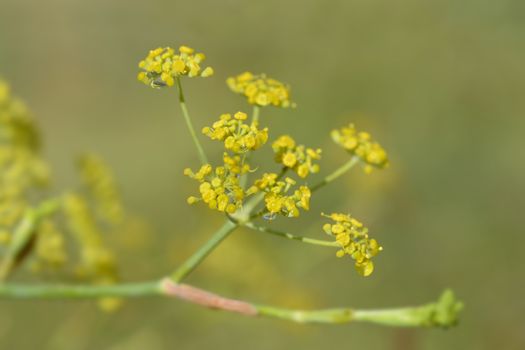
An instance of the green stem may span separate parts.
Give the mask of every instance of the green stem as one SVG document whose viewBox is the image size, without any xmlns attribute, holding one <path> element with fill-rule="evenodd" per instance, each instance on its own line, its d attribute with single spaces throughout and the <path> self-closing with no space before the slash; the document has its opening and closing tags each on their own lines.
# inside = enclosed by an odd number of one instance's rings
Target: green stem
<svg viewBox="0 0 525 350">
<path fill-rule="evenodd" d="M 106 285 L 27 285 L 5 284 L 0 285 L 0 298 L 35 299 L 82 299 L 106 297 L 141 297 L 162 294 L 162 287 L 159 281 L 130 284 Z"/>
<path fill-rule="evenodd" d="M 315 185 L 311 187 L 311 191 L 314 192 L 318 190 L 326 185 L 330 183 L 347 172 L 358 163 L 359 159 L 359 158 L 354 156 L 347 162 L 333 172 L 327 176 L 321 181 Z"/>
<path fill-rule="evenodd" d="M 231 221 L 226 221 L 221 228 L 219 228 L 205 244 L 204 244 L 191 256 L 171 275 L 171 279 L 177 283 L 181 281 L 195 269 L 226 237 L 239 226 Z"/>
<path fill-rule="evenodd" d="M 195 145 L 197 149 L 200 161 L 202 165 L 208 164 L 208 160 L 204 150 L 198 138 L 192 123 L 186 104 L 180 77 L 177 77 L 176 80 L 179 93 L 179 102 L 182 112 L 184 118 L 189 131 Z"/>
<path fill-rule="evenodd" d="M 258 226 L 248 221 L 244 226 L 254 230 L 267 233 L 281 237 L 302 242 L 304 243 L 321 246 L 334 247 L 339 247 L 338 243 L 334 241 L 330 241 L 314 239 L 296 235 L 289 233 L 280 231 L 265 227 Z"/>
<path fill-rule="evenodd" d="M 342 308 L 311 310 L 295 310 L 263 305 L 257 305 L 249 302 L 227 298 L 189 285 L 174 283 L 171 279 L 167 278 L 159 281 L 129 284 L 109 285 L 30 285 L 4 284 L 0 285 L 0 298 L 5 299 L 81 299 L 111 297 L 120 297 L 124 298 L 158 296 L 174 297 L 205 307 L 242 314 L 248 316 L 266 316 L 301 323 L 321 323 L 336 324 L 354 322 L 366 322 L 389 326 L 406 327 L 450 327 L 457 323 L 459 313 L 462 308 L 462 303 L 456 299 L 452 291 L 446 290 L 436 302 L 414 307 L 373 310 L 362 310 L 347 308 Z"/>
<path fill-rule="evenodd" d="M 0 282 L 5 280 L 9 275 L 21 255 L 31 242 L 41 221 L 45 218 L 53 214 L 59 207 L 60 203 L 58 199 L 52 199 L 41 203 L 38 207 L 27 209 L 24 215 L 14 231 L 12 240 L 0 264 Z"/>
<path fill-rule="evenodd" d="M 441 327 L 446 328 L 455 325 L 458 320 L 458 316 L 464 305 L 457 300 L 451 290 L 446 290 L 442 294 L 438 301 L 419 306 L 412 307 L 370 310 L 361 310 L 346 308 L 325 309 L 308 311 L 283 309 L 267 306 L 256 306 L 260 315 L 264 315 L 301 323 L 328 323 L 335 324 L 353 322 L 368 322 L 387 326 L 404 327 Z"/>
</svg>

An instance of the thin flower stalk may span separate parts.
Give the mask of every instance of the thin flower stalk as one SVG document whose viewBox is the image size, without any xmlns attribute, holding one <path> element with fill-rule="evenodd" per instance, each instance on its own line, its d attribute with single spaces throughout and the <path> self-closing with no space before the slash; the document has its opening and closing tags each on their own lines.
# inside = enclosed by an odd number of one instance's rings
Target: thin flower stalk
<svg viewBox="0 0 525 350">
<path fill-rule="evenodd" d="M 331 247 L 339 247 L 338 243 L 330 241 L 310 238 L 296 235 L 286 232 L 281 231 L 266 227 L 256 225 L 250 222 L 243 225 L 245 227 L 258 231 L 266 233 L 280 237 L 313 245 Z"/>
<path fill-rule="evenodd" d="M 179 104 L 186 124 L 191 137 L 196 148 L 197 149 L 199 158 L 202 165 L 208 164 L 208 159 L 204 150 L 201 144 L 197 135 L 187 108 L 184 94 L 180 77 L 177 77 L 176 80 L 179 93 Z"/>
</svg>

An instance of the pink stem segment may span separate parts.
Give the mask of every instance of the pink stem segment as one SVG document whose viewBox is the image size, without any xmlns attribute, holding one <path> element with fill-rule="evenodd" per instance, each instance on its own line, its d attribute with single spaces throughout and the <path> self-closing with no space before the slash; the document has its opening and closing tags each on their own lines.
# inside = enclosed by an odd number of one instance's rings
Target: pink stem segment
<svg viewBox="0 0 525 350">
<path fill-rule="evenodd" d="M 184 284 L 178 284 L 166 277 L 162 282 L 162 291 L 166 295 L 174 297 L 196 304 L 213 309 L 228 311 L 238 313 L 249 316 L 255 316 L 259 313 L 255 306 L 249 303 L 242 301 L 226 298 L 192 286 Z"/>
</svg>

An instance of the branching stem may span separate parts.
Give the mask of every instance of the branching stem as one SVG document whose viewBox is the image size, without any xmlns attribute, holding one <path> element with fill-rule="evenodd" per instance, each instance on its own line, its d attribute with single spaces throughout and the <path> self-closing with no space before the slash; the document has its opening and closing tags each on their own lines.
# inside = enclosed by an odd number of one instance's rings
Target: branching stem
<svg viewBox="0 0 525 350">
<path fill-rule="evenodd" d="M 277 318 L 300 323 L 325 323 L 336 324 L 354 322 L 367 322 L 385 325 L 403 327 L 448 327 L 454 325 L 457 321 L 457 316 L 462 307 L 461 303 L 456 300 L 451 291 L 445 291 L 437 302 L 429 303 L 421 306 L 378 310 L 362 310 L 347 308 L 342 308 L 311 310 L 295 310 L 263 305 L 259 305 L 244 301 L 224 297 L 198 288 L 190 285 L 174 283 L 169 277 L 161 280 L 141 283 L 112 285 L 36 285 L 0 284 L 0 298 L 5 299 L 84 299 L 108 297 L 120 297 L 124 298 L 161 296 L 178 298 L 194 304 L 213 309 L 237 313 L 248 316 L 263 316 Z"/>
<path fill-rule="evenodd" d="M 325 186 L 333 181 L 347 172 L 357 164 L 359 160 L 359 158 L 354 156 L 347 162 L 330 174 L 325 177 L 325 178 L 315 185 L 311 187 L 311 191 L 314 192 Z"/>
<path fill-rule="evenodd" d="M 36 233 L 38 226 L 42 220 L 51 215 L 57 210 L 60 204 L 58 199 L 54 198 L 44 202 L 35 208 L 31 208 L 27 209 L 24 215 L 16 227 L 13 234 L 12 240 L 0 263 L 0 283 L 7 278 L 21 256 L 31 243 Z"/>
<path fill-rule="evenodd" d="M 177 283 L 181 281 L 195 269 L 226 237 L 239 226 L 231 221 L 227 220 L 212 236 L 209 240 L 205 243 L 172 274 L 171 277 L 172 280 Z"/>
</svg>

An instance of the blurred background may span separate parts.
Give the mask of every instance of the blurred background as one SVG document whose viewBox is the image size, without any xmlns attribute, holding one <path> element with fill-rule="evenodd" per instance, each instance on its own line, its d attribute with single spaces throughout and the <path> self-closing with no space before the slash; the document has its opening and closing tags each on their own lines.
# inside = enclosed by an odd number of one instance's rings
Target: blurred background
<svg viewBox="0 0 525 350">
<path fill-rule="evenodd" d="M 350 212 L 364 221 L 386 250 L 376 258 L 376 271 L 369 279 L 357 276 L 349 259 L 336 259 L 332 251 L 247 231 L 237 231 L 188 279 L 191 283 L 229 296 L 261 303 L 303 308 L 350 306 L 372 308 L 418 304 L 435 300 L 444 288 L 451 287 L 466 304 L 459 326 L 446 331 L 429 329 L 402 330 L 362 324 L 336 326 L 298 325 L 271 319 L 253 319 L 207 310 L 175 300 L 147 299 L 128 301 L 117 313 L 103 313 L 93 302 L 53 301 L 0 301 L 0 348 L 5 349 L 270 349 L 316 349 L 324 347 L 379 349 L 525 349 L 525 274 L 523 214 L 525 207 L 525 115 L 525 2 L 518 0 L 480 1 L 297 0 L 291 1 L 203 1 L 2 0 L 0 4 L 0 75 L 11 83 L 14 93 L 26 100 L 45 136 L 45 155 L 52 165 L 56 190 L 75 186 L 73 159 L 80 151 L 95 151 L 104 157 L 116 173 L 127 207 L 151 222 L 151 235 L 131 234 L 109 237 L 121 262 L 121 275 L 126 282 L 158 278 L 182 261 L 220 225 L 221 216 L 201 206 L 188 207 L 184 199 L 195 192 L 194 183 L 182 175 L 183 168 L 199 164 L 179 111 L 174 89 L 153 90 L 136 81 L 137 63 L 154 47 L 187 44 L 205 53 L 217 73 L 212 78 L 185 80 L 188 105 L 199 129 L 222 113 L 249 109 L 242 98 L 229 92 L 224 79 L 246 70 L 265 73 L 291 84 L 296 110 L 263 109 L 262 120 L 273 137 L 290 132 L 300 143 L 323 148 L 322 170 L 328 172 L 346 160 L 346 154 L 329 140 L 329 130 L 351 122 L 373 134 L 390 153 L 391 168 L 368 175 L 357 169 L 314 197 L 311 211 L 299 220 L 278 220 L 271 225 L 322 239 L 320 211 Z M 268 146 L 255 159 L 272 169 L 272 153 Z M 207 139 L 203 143 L 217 161 L 221 152 Z M 33 281 L 39 278 L 21 274 L 19 281 Z"/>
</svg>

